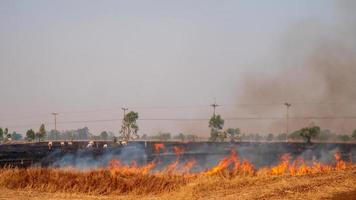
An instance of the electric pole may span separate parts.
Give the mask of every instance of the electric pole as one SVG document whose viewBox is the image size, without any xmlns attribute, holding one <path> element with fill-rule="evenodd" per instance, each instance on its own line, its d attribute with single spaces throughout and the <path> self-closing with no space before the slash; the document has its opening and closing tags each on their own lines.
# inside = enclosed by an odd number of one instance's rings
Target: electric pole
<svg viewBox="0 0 356 200">
<path fill-rule="evenodd" d="M 286 102 L 284 104 L 286 107 L 287 108 L 286 113 L 286 131 L 287 137 L 288 139 L 289 129 L 289 109 L 292 105 L 290 103 Z"/>
<path fill-rule="evenodd" d="M 123 120 L 125 116 L 126 115 L 126 111 L 129 109 L 125 107 L 122 107 L 123 112 L 124 110 Z"/>
<path fill-rule="evenodd" d="M 123 140 L 126 142 L 128 142 L 125 123 L 124 119 L 125 121 L 126 111 L 129 109 L 126 107 L 122 107 L 121 109 L 123 110 L 123 114 L 122 125 L 121 133 L 123 134 Z"/>
<path fill-rule="evenodd" d="M 215 100 L 214 103 L 209 106 L 213 107 L 213 114 L 215 117 L 216 113 L 216 107 L 221 106 L 217 104 L 216 104 Z"/>
<path fill-rule="evenodd" d="M 55 124 L 54 130 L 57 131 L 57 115 L 60 113 L 53 112 L 52 114 L 54 117 L 54 126 Z"/>
</svg>

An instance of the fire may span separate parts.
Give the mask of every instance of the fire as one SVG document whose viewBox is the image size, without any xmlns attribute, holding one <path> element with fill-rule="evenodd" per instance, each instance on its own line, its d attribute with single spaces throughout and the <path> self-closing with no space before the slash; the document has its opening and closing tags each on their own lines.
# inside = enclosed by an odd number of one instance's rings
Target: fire
<svg viewBox="0 0 356 200">
<path fill-rule="evenodd" d="M 177 157 L 178 155 L 178 157 L 181 156 L 183 154 L 184 154 L 185 151 L 183 147 L 175 146 L 173 146 L 173 150 Z"/>
<path fill-rule="evenodd" d="M 344 162 L 341 158 L 341 154 L 340 152 L 336 152 L 334 156 L 336 161 L 335 166 L 329 165 L 325 165 L 318 162 L 313 162 L 312 166 L 308 166 L 302 158 L 298 158 L 290 164 L 290 156 L 289 154 L 285 154 L 281 156 L 281 160 L 279 164 L 276 166 L 271 168 L 271 170 L 270 174 L 273 175 L 285 175 L 298 176 L 307 174 L 324 173 L 332 171 L 343 170 L 345 170 L 348 166 L 345 161 Z M 352 165 L 351 161 L 350 160 L 350 165 Z"/>
<path fill-rule="evenodd" d="M 154 146 L 155 153 L 160 153 L 161 151 L 162 149 L 162 152 L 165 148 L 164 144 L 162 143 L 155 143 Z"/>
<path fill-rule="evenodd" d="M 278 164 L 269 168 L 267 167 L 256 170 L 252 163 L 247 160 L 240 160 L 236 151 L 231 150 L 230 155 L 225 157 L 217 163 L 217 165 L 203 172 L 192 173 L 190 172 L 191 168 L 197 164 L 197 161 L 193 159 L 180 163 L 180 157 L 184 152 L 184 148 L 173 147 L 173 150 L 177 156 L 177 159 L 170 163 L 160 171 L 153 172 L 152 170 L 156 167 L 156 162 L 150 162 L 140 167 L 135 161 L 130 162 L 130 164 L 126 165 L 117 160 L 111 160 L 108 165 L 108 167 L 113 173 L 117 172 L 128 173 L 138 173 L 142 174 L 153 173 L 181 173 L 194 176 L 198 175 L 207 176 L 218 174 L 230 176 L 236 176 L 240 175 L 244 176 L 269 175 L 278 175 L 299 176 L 307 174 L 325 173 L 340 170 L 344 170 L 352 166 L 352 162 L 347 163 L 342 159 L 340 151 L 334 154 L 335 161 L 335 165 L 327 165 L 315 161 L 308 164 L 300 157 L 292 161 L 290 154 L 284 154 L 282 155 Z M 160 144 L 158 144 L 159 150 L 162 149 Z"/>
<path fill-rule="evenodd" d="M 116 172 L 131 173 L 137 173 L 146 174 L 150 172 L 155 166 L 156 165 L 154 162 L 150 162 L 140 167 L 138 167 L 136 161 L 131 161 L 130 165 L 126 165 L 122 164 L 119 160 L 113 159 L 114 160 L 110 160 L 108 166 L 109 170 L 114 173 Z"/>
</svg>

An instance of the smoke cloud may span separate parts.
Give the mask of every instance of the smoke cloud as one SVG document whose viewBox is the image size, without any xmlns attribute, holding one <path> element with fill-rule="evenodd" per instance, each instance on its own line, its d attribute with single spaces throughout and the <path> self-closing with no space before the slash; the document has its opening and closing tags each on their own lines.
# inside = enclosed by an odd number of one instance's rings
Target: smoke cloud
<svg viewBox="0 0 356 200">
<path fill-rule="evenodd" d="M 334 12 L 331 19 L 326 22 L 313 19 L 307 19 L 291 26 L 282 41 L 276 57 L 277 62 L 265 63 L 265 67 L 268 68 L 272 65 L 280 66 L 278 71 L 274 73 L 262 73 L 259 71 L 253 71 L 245 77 L 241 88 L 241 92 L 238 96 L 238 102 L 269 103 L 272 105 L 256 106 L 246 109 L 246 113 L 263 113 L 264 116 L 277 116 L 284 117 L 285 109 L 284 102 L 291 102 L 292 106 L 290 116 L 299 118 L 291 121 L 291 129 L 297 129 L 312 122 L 324 128 L 328 128 L 342 134 L 349 133 L 355 128 L 353 119 L 344 119 L 345 116 L 354 116 L 356 108 L 355 104 L 351 104 L 356 100 L 356 91 L 354 87 L 356 84 L 356 37 L 356 14 L 354 11 L 356 4 L 354 1 L 335 1 L 334 8 Z M 278 120 L 271 123 L 266 123 L 268 130 L 272 131 L 283 132 L 285 121 Z M 340 119 L 303 119 L 303 117 L 340 117 Z"/>
</svg>

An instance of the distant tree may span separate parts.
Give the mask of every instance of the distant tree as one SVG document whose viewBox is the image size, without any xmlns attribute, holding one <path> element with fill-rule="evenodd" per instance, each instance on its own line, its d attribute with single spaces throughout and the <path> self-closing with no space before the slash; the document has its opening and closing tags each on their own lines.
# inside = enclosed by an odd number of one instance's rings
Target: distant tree
<svg viewBox="0 0 356 200">
<path fill-rule="evenodd" d="M 55 130 L 51 130 L 47 135 L 47 139 L 50 140 L 60 140 L 61 138 L 61 133 L 59 131 Z"/>
<path fill-rule="evenodd" d="M 350 141 L 351 139 L 351 137 L 349 135 L 345 134 L 341 135 L 339 135 L 338 138 L 339 140 L 343 141 L 347 142 L 345 141 Z"/>
<path fill-rule="evenodd" d="M 267 141 L 272 141 L 274 139 L 274 135 L 271 133 L 269 133 L 266 138 Z"/>
<path fill-rule="evenodd" d="M 209 122 L 209 128 L 211 128 L 210 142 L 211 141 L 216 141 L 219 137 L 219 135 L 221 140 L 221 133 L 220 133 L 223 128 L 224 124 L 224 120 L 222 119 L 220 115 L 216 115 L 214 114 L 211 118 Z"/>
<path fill-rule="evenodd" d="M 353 140 L 356 140 L 356 129 L 355 129 L 352 134 L 351 137 Z"/>
<path fill-rule="evenodd" d="M 79 129 L 77 130 L 72 133 L 73 134 L 73 138 L 75 138 L 79 140 L 87 140 L 92 136 L 89 131 L 89 128 L 87 127 L 83 127 L 85 128 Z"/>
<path fill-rule="evenodd" d="M 240 139 L 240 135 L 241 133 L 239 128 L 228 128 L 225 132 L 228 138 L 230 138 L 230 142 L 231 141 L 239 140 Z"/>
<path fill-rule="evenodd" d="M 37 139 L 38 137 L 38 141 L 39 141 L 44 138 L 45 138 L 46 134 L 45 126 L 46 125 L 42 124 L 41 125 L 38 132 L 36 134 Z"/>
<path fill-rule="evenodd" d="M 31 129 L 29 129 L 26 133 L 26 139 L 30 141 L 33 141 L 35 138 L 35 132 Z"/>
<path fill-rule="evenodd" d="M 186 137 L 187 140 L 193 142 L 195 142 L 198 138 L 198 136 L 193 134 L 187 134 Z"/>
<path fill-rule="evenodd" d="M 337 138 L 337 136 L 334 132 L 333 134 L 329 129 L 324 129 L 323 131 L 322 129 L 315 139 L 323 141 L 333 140 Z"/>
<path fill-rule="evenodd" d="M 287 140 L 287 136 L 289 136 L 285 133 L 281 133 L 277 135 L 276 139 L 280 141 L 284 141 Z"/>
<path fill-rule="evenodd" d="M 258 133 L 257 132 L 254 136 L 254 140 L 256 141 L 260 141 L 262 138 L 262 136 Z"/>
<path fill-rule="evenodd" d="M 109 136 L 107 132 L 106 131 L 102 131 L 100 134 L 100 138 L 103 140 L 108 140 L 108 136 Z"/>
<path fill-rule="evenodd" d="M 17 140 L 21 140 L 23 136 L 21 135 L 23 134 L 20 134 L 14 131 L 11 135 L 11 140 L 15 140 L 13 141 Z"/>
<path fill-rule="evenodd" d="M 218 137 L 220 141 L 220 142 L 224 142 L 227 137 L 227 133 L 224 131 L 219 131 L 218 133 Z"/>
<path fill-rule="evenodd" d="M 179 140 L 183 142 L 184 141 L 186 137 L 183 133 L 180 133 L 173 138 Z"/>
<path fill-rule="evenodd" d="M 148 138 L 149 137 L 145 134 L 143 134 L 141 138 L 143 140 L 147 140 Z"/>
<path fill-rule="evenodd" d="M 123 123 L 121 128 L 120 133 L 124 141 L 129 141 L 130 139 L 134 139 L 138 137 L 137 133 L 139 129 L 138 124 L 137 126 L 137 121 L 139 117 L 139 116 L 137 112 L 131 111 L 124 116 Z"/>
<path fill-rule="evenodd" d="M 306 142 L 310 144 L 311 143 L 311 139 L 317 137 L 320 133 L 320 128 L 319 126 L 311 125 L 311 126 L 303 128 L 300 130 L 300 134 L 306 141 Z"/>
<path fill-rule="evenodd" d="M 8 128 L 6 128 L 5 127 L 3 136 L 7 138 L 8 138 L 8 133 L 9 135 Z"/>
<path fill-rule="evenodd" d="M 287 139 L 294 140 L 302 140 L 303 138 L 300 133 L 300 130 L 296 130 L 298 131 L 295 131 L 291 133 L 287 136 L 289 138 Z"/>
<path fill-rule="evenodd" d="M 0 126 L 0 141 L 2 141 L 4 136 L 4 132 L 2 128 Z"/>
</svg>

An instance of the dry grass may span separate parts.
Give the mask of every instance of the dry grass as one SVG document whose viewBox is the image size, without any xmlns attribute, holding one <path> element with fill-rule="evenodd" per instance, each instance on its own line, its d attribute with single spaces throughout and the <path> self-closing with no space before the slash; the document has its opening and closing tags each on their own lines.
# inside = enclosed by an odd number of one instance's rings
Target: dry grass
<svg viewBox="0 0 356 200">
<path fill-rule="evenodd" d="M 155 194 L 174 190 L 181 186 L 185 185 L 191 178 L 185 175 L 165 174 L 135 173 L 121 172 L 104 169 L 89 171 L 85 172 L 81 171 L 71 170 L 44 168 L 12 169 L 9 168 L 1 170 L 0 175 L 0 187 L 11 189 L 29 189 L 46 192 L 60 192 L 81 193 L 102 195 L 113 194 Z"/>
<path fill-rule="evenodd" d="M 109 200 L 116 199 L 190 199 L 333 199 L 346 199 L 356 194 L 356 168 L 353 167 L 346 170 L 336 171 L 318 174 L 309 174 L 301 176 L 273 176 L 265 174 L 254 176 L 228 176 L 225 174 L 218 174 L 211 176 L 206 176 L 176 175 L 168 173 L 152 174 L 111 172 L 110 170 L 99 170 L 84 172 L 68 170 L 37 168 L 23 169 L 3 169 L 0 173 L 0 199 L 24 199 L 28 200 L 43 199 L 85 199 L 89 200 L 96 199 L 105 199 Z"/>
</svg>

